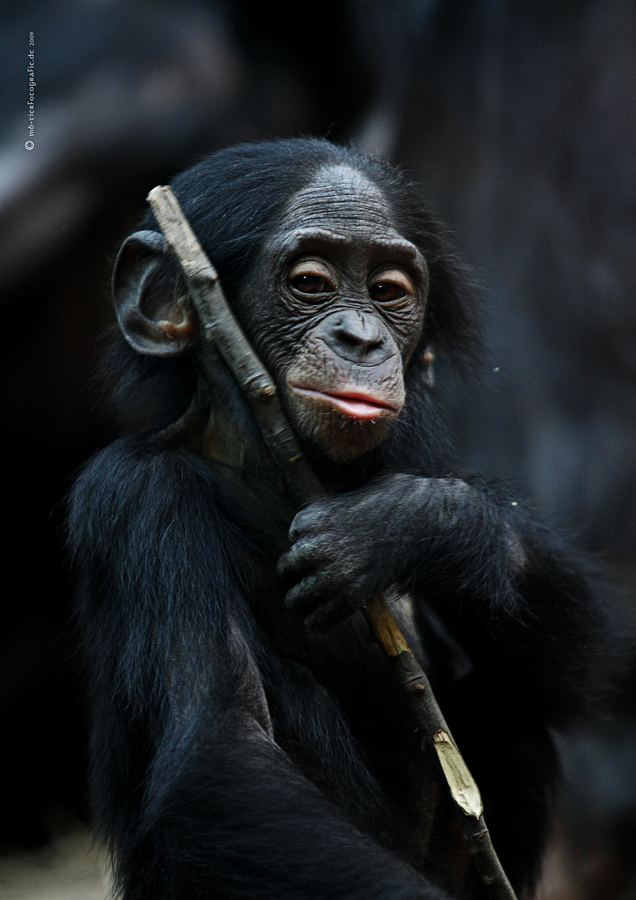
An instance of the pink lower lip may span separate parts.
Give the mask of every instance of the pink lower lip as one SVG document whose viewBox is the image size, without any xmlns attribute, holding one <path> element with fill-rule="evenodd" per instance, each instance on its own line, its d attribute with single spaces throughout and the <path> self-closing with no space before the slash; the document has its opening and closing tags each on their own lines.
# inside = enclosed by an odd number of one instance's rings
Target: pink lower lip
<svg viewBox="0 0 636 900">
<path fill-rule="evenodd" d="M 294 387 L 294 391 L 299 394 L 320 399 L 325 399 L 352 417 L 364 419 L 376 418 L 387 410 L 395 412 L 394 408 L 387 404 L 365 395 L 353 392 L 340 394 L 321 391 L 313 389 Z"/>
</svg>

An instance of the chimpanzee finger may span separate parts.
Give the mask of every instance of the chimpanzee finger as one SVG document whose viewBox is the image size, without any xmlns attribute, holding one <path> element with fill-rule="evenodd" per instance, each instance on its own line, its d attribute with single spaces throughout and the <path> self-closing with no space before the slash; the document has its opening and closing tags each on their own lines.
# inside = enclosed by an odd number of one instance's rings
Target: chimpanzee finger
<svg viewBox="0 0 636 900">
<path fill-rule="evenodd" d="M 318 605 L 333 595 L 333 583 L 329 576 L 319 573 L 305 578 L 288 591 L 284 602 L 288 609 L 299 615 L 304 617 L 313 612 Z"/>
<path fill-rule="evenodd" d="M 291 543 L 295 542 L 313 528 L 324 516 L 325 511 L 323 507 L 324 505 L 322 501 L 317 501 L 298 511 L 289 529 L 289 539 Z"/>
<path fill-rule="evenodd" d="M 358 608 L 355 603 L 349 603 L 341 598 L 339 598 L 319 606 L 305 618 L 305 623 L 306 627 L 316 631 L 327 631 L 331 630 L 341 623 L 355 612 Z"/>
<path fill-rule="evenodd" d="M 292 583 L 312 573 L 324 560 L 324 556 L 314 541 L 310 540 L 298 541 L 288 552 L 282 554 L 277 565 L 277 573 L 285 582 Z"/>
</svg>

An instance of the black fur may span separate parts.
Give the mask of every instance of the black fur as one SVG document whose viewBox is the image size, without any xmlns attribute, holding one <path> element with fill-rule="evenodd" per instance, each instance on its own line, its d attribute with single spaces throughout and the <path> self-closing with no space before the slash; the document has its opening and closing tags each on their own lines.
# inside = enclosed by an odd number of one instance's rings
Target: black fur
<svg viewBox="0 0 636 900">
<path fill-rule="evenodd" d="M 284 604 L 286 586 L 276 572 L 293 512 L 252 500 L 258 476 L 246 474 L 251 491 L 230 489 L 222 467 L 185 450 L 171 448 L 152 430 L 120 439 L 88 464 L 71 497 L 70 534 L 79 569 L 81 622 L 90 663 L 94 709 L 93 798 L 98 827 L 116 855 L 118 886 L 126 900 L 214 897 L 397 900 L 484 896 L 458 836 L 455 813 L 438 789 L 435 769 L 420 752 L 404 701 L 383 656 L 355 615 L 330 634 L 310 634 Z M 395 583 L 414 592 L 415 633 L 447 719 L 482 790 L 494 842 L 516 888 L 532 884 L 537 872 L 556 764 L 548 729 L 580 712 L 587 698 L 586 670 L 603 615 L 579 560 L 507 490 L 451 474 L 449 443 L 432 394 L 423 383 L 417 354 L 407 372 L 407 404 L 386 444 L 356 462 L 336 465 L 315 459 L 320 475 L 341 487 L 336 497 L 308 508 L 297 521 L 319 541 L 332 533 L 331 551 L 343 564 L 348 534 L 372 551 L 351 574 L 351 589 L 377 590 Z M 238 147 L 215 154 L 175 180 L 174 189 L 231 296 L 265 237 L 274 230 L 283 205 L 326 162 L 347 161 L 382 188 L 403 235 L 421 247 L 431 270 L 431 292 L 422 346 L 433 343 L 461 369 L 469 369 L 478 343 L 470 290 L 440 231 L 408 182 L 390 167 L 321 141 L 304 140 Z M 154 429 L 162 423 L 163 393 L 182 377 L 184 409 L 195 382 L 184 375 L 189 361 L 141 361 L 119 394 L 128 397 L 152 384 Z"/>
</svg>

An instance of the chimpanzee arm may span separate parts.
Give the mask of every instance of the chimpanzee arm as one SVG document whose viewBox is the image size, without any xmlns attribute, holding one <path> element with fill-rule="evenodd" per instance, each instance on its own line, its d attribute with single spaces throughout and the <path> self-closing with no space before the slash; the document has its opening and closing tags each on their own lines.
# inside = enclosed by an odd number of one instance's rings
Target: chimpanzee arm
<svg viewBox="0 0 636 900">
<path fill-rule="evenodd" d="M 280 560 L 279 571 L 292 586 L 285 601 L 313 627 L 330 627 L 394 583 L 412 590 L 417 597 L 433 604 L 476 663 L 515 681 L 555 721 L 575 710 L 586 693 L 582 677 L 603 615 L 584 567 L 554 532 L 538 524 L 515 498 L 476 480 L 470 482 L 457 478 L 428 478 L 396 473 L 379 479 L 359 490 L 315 502 L 297 514 L 289 534 L 294 546 Z"/>
<path fill-rule="evenodd" d="M 214 501 L 214 485 L 203 463 L 185 454 L 150 451 L 143 440 L 119 441 L 93 461 L 76 485 L 71 504 L 71 539 L 80 568 L 82 601 L 80 613 L 90 665 L 94 701 L 93 784 L 98 826 L 114 850 L 122 896 L 128 900 L 240 896 L 244 898 L 356 898 L 441 900 L 445 895 L 418 873 L 356 829 L 321 790 L 304 776 L 274 740 L 263 686 L 252 649 L 257 638 L 229 560 L 233 554 L 240 570 L 241 542 L 220 515 Z"/>
</svg>

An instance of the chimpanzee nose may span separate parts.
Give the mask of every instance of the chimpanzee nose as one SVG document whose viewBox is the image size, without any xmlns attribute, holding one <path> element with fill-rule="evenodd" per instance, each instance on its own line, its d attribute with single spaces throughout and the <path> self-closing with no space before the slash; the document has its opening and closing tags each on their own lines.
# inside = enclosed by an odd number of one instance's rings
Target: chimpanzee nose
<svg viewBox="0 0 636 900">
<path fill-rule="evenodd" d="M 359 364 L 379 365 L 392 355 L 393 349 L 391 340 L 384 325 L 376 316 L 356 310 L 349 310 L 332 314 L 322 321 L 315 331 L 315 335 L 320 338 L 340 357 Z"/>
</svg>

